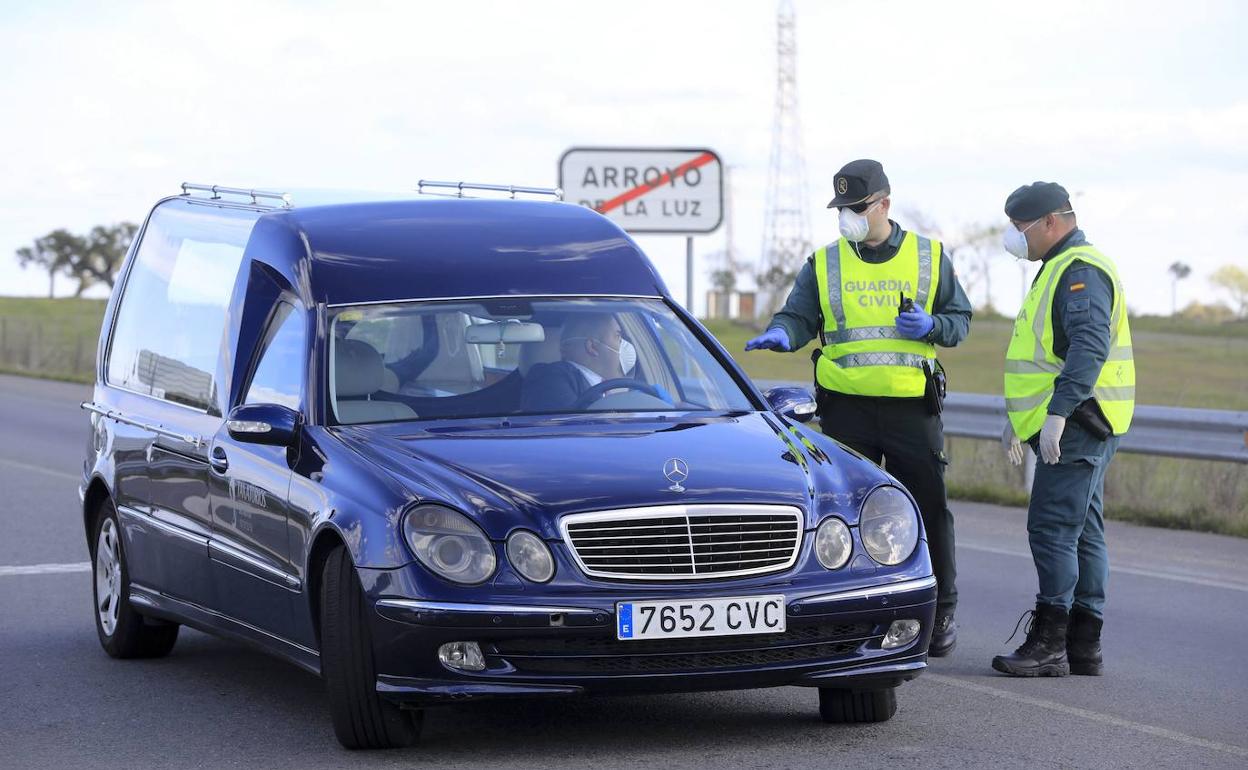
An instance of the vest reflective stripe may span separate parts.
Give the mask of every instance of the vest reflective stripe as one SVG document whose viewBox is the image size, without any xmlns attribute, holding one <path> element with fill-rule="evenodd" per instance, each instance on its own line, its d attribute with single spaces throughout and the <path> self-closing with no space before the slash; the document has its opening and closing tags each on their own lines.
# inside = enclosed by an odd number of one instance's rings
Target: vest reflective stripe
<svg viewBox="0 0 1248 770">
<path fill-rule="evenodd" d="M 1135 386 L 1117 386 L 1119 387 L 1107 386 L 1103 387 L 1098 385 L 1094 387 L 1094 394 L 1098 401 L 1120 401 L 1129 400 L 1134 401 L 1136 392 Z"/>
<path fill-rule="evenodd" d="M 841 279 L 841 265 L 839 259 L 827 260 L 827 250 L 825 246 L 817 254 L 816 260 L 824 265 L 826 279 L 823 283 L 819 284 L 821 300 L 825 306 L 824 325 L 825 330 L 832 329 L 845 329 L 846 322 L 842 300 L 839 289 L 842 284 Z M 834 326 L 828 327 L 828 318 L 834 319 Z M 836 292 L 829 291 L 827 287 L 839 287 Z M 823 258 L 819 259 L 818 254 L 822 254 Z"/>
<path fill-rule="evenodd" d="M 1027 411 L 1048 403 L 1051 397 L 1052 392 L 1046 392 L 1027 397 L 1013 398 L 1006 398 L 1007 411 Z M 1134 386 L 1124 387 L 1094 387 L 1094 395 L 1099 402 L 1107 400 L 1111 401 L 1134 400 L 1136 390 Z"/>
<path fill-rule="evenodd" d="M 904 353 L 892 353 L 881 352 L 877 353 L 861 353 L 849 354 L 832 359 L 833 363 L 844 368 L 849 367 L 878 366 L 900 366 L 921 368 L 924 362 L 931 361 L 929 357 L 923 355 Z"/>
<path fill-rule="evenodd" d="M 1053 352 L 1052 310 L 1059 282 L 1067 269 L 1077 260 L 1096 266 L 1110 276 L 1114 289 L 1114 299 L 1110 317 L 1111 339 L 1107 357 L 1094 385 L 1093 394 L 1115 434 L 1122 435 L 1129 427 L 1134 408 L 1135 392 L 1135 374 L 1130 331 L 1122 285 L 1113 262 L 1091 246 L 1078 246 L 1056 256 L 1045 265 L 1020 308 L 1007 354 L 1004 379 L 1007 412 L 1017 435 L 1027 439 L 1038 433 L 1043 424 L 1054 389 L 1054 383 L 1066 363 Z"/>
<path fill-rule="evenodd" d="M 824 343 L 836 343 L 880 339 L 902 339 L 895 326 L 883 326 L 881 327 L 863 327 L 851 329 L 841 329 L 831 332 L 824 332 Z"/>
<path fill-rule="evenodd" d="M 1052 373 L 1057 374 L 1061 372 L 1062 368 L 1061 364 L 1052 364 L 1045 361 L 1015 360 L 1006 360 L 1005 367 L 1005 372 L 1010 373 Z"/>
<path fill-rule="evenodd" d="M 1062 369 L 1062 364 L 1052 364 L 1045 361 L 1019 360 L 1006 360 L 1005 365 L 1005 372 L 1026 373 L 1045 372 L 1060 373 Z M 1111 348 L 1107 355 L 1107 361 L 1122 361 L 1133 360 L 1133 352 L 1131 346 L 1116 346 Z"/>
<path fill-rule="evenodd" d="M 1026 397 L 1010 398 L 1006 398 L 1006 407 L 1008 412 L 1025 412 L 1047 404 L 1051 398 L 1052 392 L 1045 392 Z"/>
<path fill-rule="evenodd" d="M 919 269 L 918 282 L 914 299 L 916 305 L 925 308 L 930 312 L 930 307 L 928 301 L 932 270 L 932 245 L 930 239 L 917 235 Z"/>
<path fill-rule="evenodd" d="M 881 264 L 864 263 L 848 240 L 842 239 L 832 246 L 819 249 L 813 257 L 823 319 L 821 354 L 816 363 L 816 382 L 826 390 L 857 395 L 921 397 L 927 384 L 921 366 L 936 359 L 934 345 L 901 337 L 894 325 L 900 294 L 904 293 L 930 313 L 938 285 L 941 243 L 907 232 L 895 256 Z"/>
</svg>

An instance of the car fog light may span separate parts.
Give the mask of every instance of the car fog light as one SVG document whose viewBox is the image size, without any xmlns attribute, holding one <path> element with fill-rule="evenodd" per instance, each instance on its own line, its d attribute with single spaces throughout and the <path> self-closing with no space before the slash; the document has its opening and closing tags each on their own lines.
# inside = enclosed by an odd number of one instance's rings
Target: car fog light
<svg viewBox="0 0 1248 770">
<path fill-rule="evenodd" d="M 516 570 L 528 580 L 539 583 L 547 582 L 553 577 L 555 570 L 554 560 L 547 545 L 534 533 L 519 529 L 506 540 L 506 553 L 509 561 Z"/>
<path fill-rule="evenodd" d="M 908 644 L 918 636 L 921 626 L 920 621 L 911 619 L 893 621 L 888 630 L 881 645 L 883 649 L 894 649 Z"/>
<path fill-rule="evenodd" d="M 470 671 L 480 671 L 485 669 L 484 657 L 477 642 L 468 642 L 451 642 L 440 646 L 438 650 L 438 657 L 441 663 L 449 668 Z"/>
</svg>

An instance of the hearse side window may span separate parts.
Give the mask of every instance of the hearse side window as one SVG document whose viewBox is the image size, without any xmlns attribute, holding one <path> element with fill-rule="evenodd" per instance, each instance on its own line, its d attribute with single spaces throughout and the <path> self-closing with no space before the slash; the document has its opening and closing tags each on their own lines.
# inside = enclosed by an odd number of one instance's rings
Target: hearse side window
<svg viewBox="0 0 1248 770">
<path fill-rule="evenodd" d="M 151 216 L 127 278 L 113 330 L 107 363 L 108 384 L 206 411 L 214 410 L 216 402 L 216 372 L 225 324 L 226 312 L 246 243 L 258 214 L 175 202 L 159 206 Z"/>
<path fill-rule="evenodd" d="M 302 400 L 304 365 L 306 358 L 306 319 L 303 311 L 289 302 L 280 302 L 272 323 L 276 328 L 266 348 L 262 354 L 244 400 L 245 404 L 268 403 L 281 405 L 298 411 Z"/>
</svg>

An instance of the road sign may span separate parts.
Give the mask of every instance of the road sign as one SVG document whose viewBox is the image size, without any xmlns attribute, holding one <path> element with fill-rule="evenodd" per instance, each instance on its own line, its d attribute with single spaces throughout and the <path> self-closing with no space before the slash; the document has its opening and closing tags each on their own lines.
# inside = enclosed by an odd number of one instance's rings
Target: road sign
<svg viewBox="0 0 1248 770">
<path fill-rule="evenodd" d="M 704 148 L 586 148 L 568 149 L 559 160 L 559 185 L 566 201 L 592 208 L 607 216 L 630 233 L 700 234 L 713 232 L 722 222 L 723 178 L 721 161 L 714 151 Z"/>
</svg>

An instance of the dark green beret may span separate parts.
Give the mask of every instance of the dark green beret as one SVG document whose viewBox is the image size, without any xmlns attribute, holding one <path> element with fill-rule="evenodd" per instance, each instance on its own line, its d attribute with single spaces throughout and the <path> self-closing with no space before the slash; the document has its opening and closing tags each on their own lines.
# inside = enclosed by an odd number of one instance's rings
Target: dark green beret
<svg viewBox="0 0 1248 770">
<path fill-rule="evenodd" d="M 1031 221 L 1057 211 L 1065 211 L 1070 209 L 1069 195 L 1066 189 L 1057 183 L 1037 181 L 1029 185 L 1021 186 L 1008 196 L 1004 209 L 1009 218 L 1019 221 Z"/>
</svg>

